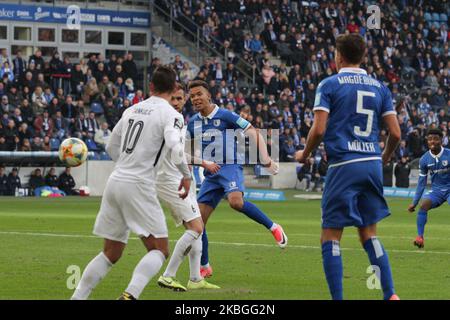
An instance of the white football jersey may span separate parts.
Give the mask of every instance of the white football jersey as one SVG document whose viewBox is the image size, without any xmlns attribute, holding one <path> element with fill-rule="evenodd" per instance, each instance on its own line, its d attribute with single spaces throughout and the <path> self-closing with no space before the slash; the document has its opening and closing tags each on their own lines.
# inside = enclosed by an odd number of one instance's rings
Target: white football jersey
<svg viewBox="0 0 450 320">
<path fill-rule="evenodd" d="M 175 166 L 174 162 L 172 158 L 172 152 L 168 151 L 166 155 L 162 161 L 157 173 L 157 184 L 179 184 L 183 176 L 176 166 Z M 184 150 L 185 144 L 186 127 L 185 125 L 182 131 L 183 148 Z"/>
<path fill-rule="evenodd" d="M 184 151 L 184 121 L 182 115 L 175 111 L 171 105 L 164 99 L 157 97 L 152 97 L 131 107 L 125 111 L 121 119 L 115 127 L 107 147 L 107 151 L 116 164 L 111 177 L 117 180 L 129 182 L 155 183 L 157 171 L 160 163 L 166 156 L 168 150 L 176 149 Z M 178 169 L 174 166 L 176 172 L 179 173 Z"/>
</svg>

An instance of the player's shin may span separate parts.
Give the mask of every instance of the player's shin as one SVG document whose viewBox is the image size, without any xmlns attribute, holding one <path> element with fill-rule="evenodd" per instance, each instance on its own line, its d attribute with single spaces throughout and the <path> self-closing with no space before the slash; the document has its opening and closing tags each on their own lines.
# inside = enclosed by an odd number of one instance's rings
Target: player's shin
<svg viewBox="0 0 450 320">
<path fill-rule="evenodd" d="M 197 282 L 202 280 L 202 278 L 200 272 L 200 263 L 202 251 L 202 241 L 200 237 L 199 238 L 194 241 L 193 241 L 191 249 L 189 253 L 190 276 L 190 280 L 194 282 Z"/>
<path fill-rule="evenodd" d="M 417 218 L 417 226 L 418 236 L 423 237 L 424 233 L 425 226 L 427 222 L 427 211 L 421 209 L 418 211 Z"/>
<path fill-rule="evenodd" d="M 206 267 L 210 266 L 209 265 L 208 245 L 208 237 L 206 231 L 206 229 L 204 229 L 202 236 L 202 249 L 201 262 L 201 266 Z"/>
<path fill-rule="evenodd" d="M 367 253 L 370 262 L 372 266 L 376 266 L 379 271 L 379 275 L 382 288 L 384 295 L 384 299 L 388 300 L 395 294 L 392 276 L 391 270 L 389 262 L 388 256 L 381 243 L 377 237 L 372 237 L 363 244 L 364 248 Z"/>
<path fill-rule="evenodd" d="M 274 224 L 272 220 L 265 214 L 255 205 L 249 202 L 245 201 L 244 200 L 244 205 L 240 211 L 253 220 L 263 225 L 268 229 L 272 229 L 271 228 Z"/>
<path fill-rule="evenodd" d="M 126 292 L 132 295 L 136 299 L 138 299 L 145 287 L 154 275 L 158 273 L 162 266 L 166 258 L 162 252 L 158 250 L 152 250 L 147 253 L 140 261 L 134 270 L 132 278 L 126 290 Z"/>
<path fill-rule="evenodd" d="M 192 230 L 186 230 L 185 232 L 176 243 L 174 250 L 167 267 L 163 275 L 165 277 L 176 277 L 176 273 L 184 258 L 192 249 L 192 246 L 195 241 L 200 238 L 200 234 Z M 198 269 L 201 268 L 199 264 Z"/>
<path fill-rule="evenodd" d="M 343 269 L 342 260 L 339 241 L 327 241 L 322 244 L 322 250 L 323 266 L 326 278 L 331 295 L 333 300 L 343 300 Z"/>
<path fill-rule="evenodd" d="M 96 286 L 106 275 L 109 271 L 113 265 L 105 255 L 102 251 L 87 265 L 84 271 L 81 279 L 71 299 L 72 300 L 86 300 L 89 296 L 92 291 Z"/>
</svg>

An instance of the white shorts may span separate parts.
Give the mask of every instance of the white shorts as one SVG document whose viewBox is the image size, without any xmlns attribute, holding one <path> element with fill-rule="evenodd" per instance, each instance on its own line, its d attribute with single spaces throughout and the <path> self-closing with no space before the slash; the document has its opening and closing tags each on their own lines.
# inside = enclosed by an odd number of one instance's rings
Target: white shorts
<svg viewBox="0 0 450 320">
<path fill-rule="evenodd" d="M 164 214 L 156 195 L 155 187 L 147 184 L 141 184 L 118 181 L 110 178 L 106 186 L 103 196 L 100 210 L 96 220 L 93 233 L 98 236 L 111 240 L 118 241 L 126 244 L 128 240 L 130 230 L 140 237 L 147 237 L 151 235 L 156 238 L 168 238 L 168 231 Z"/>
<path fill-rule="evenodd" d="M 157 184 L 157 193 L 160 200 L 168 206 L 175 221 L 177 227 L 183 224 L 183 222 L 189 222 L 197 218 L 201 217 L 200 210 L 197 203 L 195 192 L 195 186 L 192 187 L 188 196 L 185 200 L 181 199 L 178 194 L 178 184 Z"/>
</svg>

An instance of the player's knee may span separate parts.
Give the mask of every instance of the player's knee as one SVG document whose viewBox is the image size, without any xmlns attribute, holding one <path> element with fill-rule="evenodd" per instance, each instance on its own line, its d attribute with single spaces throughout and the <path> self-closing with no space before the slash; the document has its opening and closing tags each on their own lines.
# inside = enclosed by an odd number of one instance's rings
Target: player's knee
<svg viewBox="0 0 450 320">
<path fill-rule="evenodd" d="M 170 255 L 170 251 L 169 248 L 165 248 L 163 249 L 159 249 L 160 252 L 162 252 L 166 260 L 167 259 L 168 259 Z"/>
<path fill-rule="evenodd" d="M 243 199 L 230 199 L 229 202 L 230 207 L 238 211 L 242 210 L 244 203 Z"/>
<path fill-rule="evenodd" d="M 106 249 L 104 252 L 105 255 L 112 264 L 113 264 L 117 263 L 120 259 L 122 255 L 122 251 Z"/>
<path fill-rule="evenodd" d="M 431 201 L 423 201 L 421 204 L 420 209 L 424 211 L 429 211 L 431 209 L 432 205 Z"/>
</svg>

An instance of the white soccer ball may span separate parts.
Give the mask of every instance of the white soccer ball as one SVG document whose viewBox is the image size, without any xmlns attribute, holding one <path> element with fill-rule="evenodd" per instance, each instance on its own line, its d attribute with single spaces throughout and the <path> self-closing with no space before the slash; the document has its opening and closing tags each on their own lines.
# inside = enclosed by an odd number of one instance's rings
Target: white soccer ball
<svg viewBox="0 0 450 320">
<path fill-rule="evenodd" d="M 70 167 L 77 167 L 81 165 L 86 161 L 88 154 L 88 149 L 85 143 L 81 140 L 77 138 L 68 138 L 62 142 L 59 148 L 59 159 L 66 165 Z"/>
</svg>

